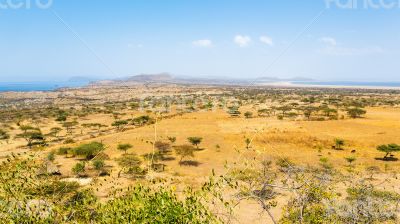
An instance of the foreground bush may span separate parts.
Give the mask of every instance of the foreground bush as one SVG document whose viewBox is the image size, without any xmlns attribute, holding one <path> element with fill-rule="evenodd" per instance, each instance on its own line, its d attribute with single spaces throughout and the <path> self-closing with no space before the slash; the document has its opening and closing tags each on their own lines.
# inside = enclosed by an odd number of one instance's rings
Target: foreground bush
<svg viewBox="0 0 400 224">
<path fill-rule="evenodd" d="M 194 191 L 188 190 L 178 196 L 172 188 L 161 185 L 154 188 L 138 185 L 122 193 L 115 194 L 110 201 L 104 203 L 100 202 L 90 189 L 81 190 L 76 183 L 68 183 L 60 181 L 57 177 L 45 175 L 38 175 L 39 166 L 33 157 L 26 160 L 15 158 L 11 158 L 0 167 L 0 223 L 219 223 L 217 219 L 206 206 L 202 196 Z"/>
</svg>

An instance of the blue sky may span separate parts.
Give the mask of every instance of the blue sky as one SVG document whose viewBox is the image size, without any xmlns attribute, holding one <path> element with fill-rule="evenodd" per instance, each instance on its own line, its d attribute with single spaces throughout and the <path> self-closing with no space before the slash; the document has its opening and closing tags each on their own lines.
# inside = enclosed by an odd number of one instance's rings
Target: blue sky
<svg viewBox="0 0 400 224">
<path fill-rule="evenodd" d="M 54 0 L 49 8 L 39 8 L 35 0 L 0 0 L 0 73 L 0 82 L 20 81 L 64 80 L 74 76 L 84 76 L 104 78 L 113 78 L 144 73 L 169 72 L 173 74 L 198 77 L 225 77 L 240 78 L 270 76 L 284 78 L 300 76 L 323 80 L 384 81 L 400 81 L 399 67 L 400 49 L 400 7 L 396 6 L 389 8 L 365 8 L 360 4 L 354 9 L 343 9 L 332 0 L 328 8 L 325 0 L 132 0 Z M 31 2 L 31 7 L 11 8 L 6 2 Z M 342 3 L 348 0 L 335 0 Z"/>
</svg>

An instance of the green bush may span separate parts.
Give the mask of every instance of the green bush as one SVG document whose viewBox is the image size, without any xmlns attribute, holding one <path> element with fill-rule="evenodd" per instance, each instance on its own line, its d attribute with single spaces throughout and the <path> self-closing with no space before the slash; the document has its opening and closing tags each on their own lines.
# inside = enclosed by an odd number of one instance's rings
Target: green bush
<svg viewBox="0 0 400 224">
<path fill-rule="evenodd" d="M 85 163 L 83 162 L 79 163 L 78 163 L 72 168 L 72 172 L 77 175 L 79 175 L 83 173 L 84 171 L 85 173 Z"/>
<path fill-rule="evenodd" d="M 92 143 L 84 144 L 83 144 L 79 146 L 74 149 L 74 154 L 79 156 L 83 156 L 88 160 L 92 159 L 99 153 L 104 150 L 105 150 L 105 146 L 101 143 L 97 142 L 90 142 Z"/>
</svg>

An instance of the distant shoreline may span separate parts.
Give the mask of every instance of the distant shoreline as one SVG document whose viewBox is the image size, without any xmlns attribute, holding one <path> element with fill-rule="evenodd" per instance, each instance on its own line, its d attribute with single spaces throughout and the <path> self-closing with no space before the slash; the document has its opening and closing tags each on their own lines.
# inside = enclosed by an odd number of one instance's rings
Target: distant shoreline
<svg viewBox="0 0 400 224">
<path fill-rule="evenodd" d="M 262 82 L 250 86 L 266 86 L 288 88 L 319 88 L 342 89 L 358 89 L 381 90 L 400 90 L 400 83 L 396 82 L 387 83 L 361 82 L 322 82 L 314 81 L 316 82 L 290 81 L 280 81 L 276 82 Z M 55 91 L 66 88 L 79 88 L 89 86 L 92 82 L 3 82 L 5 83 L 0 82 L 0 93 L 11 92 L 48 92 Z M 242 84 L 238 83 L 231 86 L 241 86 L 245 87 L 250 85 L 244 83 Z M 189 85 L 196 83 L 176 83 L 176 84 Z M 202 85 L 214 85 L 216 84 L 210 83 L 202 83 Z M 162 82 L 153 82 L 155 83 L 162 84 Z M 223 86 L 230 86 L 231 84 L 227 84 Z M 169 83 L 164 84 L 174 84 L 173 82 Z"/>
<path fill-rule="evenodd" d="M 0 93 L 3 92 L 28 92 L 43 91 L 41 92 L 55 91 L 59 89 L 66 88 L 77 88 L 86 86 L 90 83 L 88 82 L 73 82 L 68 81 L 64 82 L 0 82 Z"/>
<path fill-rule="evenodd" d="M 262 86 L 286 87 L 297 88 L 295 87 L 304 88 L 323 88 L 340 89 L 338 88 L 345 89 L 361 89 L 382 90 L 400 90 L 400 84 L 399 82 L 399 86 L 384 86 L 378 85 L 378 83 L 375 84 L 377 85 L 347 85 L 329 84 L 327 81 L 326 84 L 317 84 L 322 82 L 316 82 L 316 84 L 312 84 L 308 82 L 307 83 L 297 82 L 274 82 L 272 83 L 263 83 Z M 371 83 L 369 84 L 373 84 L 375 83 Z"/>
</svg>

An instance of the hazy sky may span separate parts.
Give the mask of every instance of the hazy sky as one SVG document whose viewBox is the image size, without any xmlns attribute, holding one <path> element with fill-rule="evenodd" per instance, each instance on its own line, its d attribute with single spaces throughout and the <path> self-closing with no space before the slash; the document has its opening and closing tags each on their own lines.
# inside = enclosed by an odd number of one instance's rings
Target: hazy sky
<svg viewBox="0 0 400 224">
<path fill-rule="evenodd" d="M 53 0 L 50 6 L 38 5 L 37 1 L 43 4 L 48 0 L 0 0 L 0 81 L 23 81 L 64 80 L 72 76 L 88 76 L 105 78 L 121 77 L 142 73 L 152 73 L 167 72 L 178 75 L 209 77 L 233 77 L 237 78 L 271 76 L 284 78 L 300 76 L 323 80 L 390 81 L 400 81 L 399 63 L 400 57 L 400 2 L 396 0 L 372 0 L 370 4 L 379 2 L 392 3 L 394 5 L 364 5 L 364 0 L 354 0 L 353 9 L 343 7 L 345 3 L 351 0 L 336 0 L 340 4 L 335 4 L 335 0 L 294 0 Z"/>
</svg>

